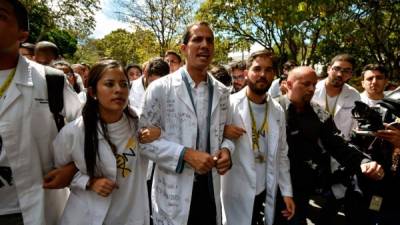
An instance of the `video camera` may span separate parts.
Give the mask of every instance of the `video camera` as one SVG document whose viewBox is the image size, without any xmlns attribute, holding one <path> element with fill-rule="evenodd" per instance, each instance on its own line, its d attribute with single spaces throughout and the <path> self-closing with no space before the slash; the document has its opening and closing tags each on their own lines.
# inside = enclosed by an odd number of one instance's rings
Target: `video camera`
<svg viewBox="0 0 400 225">
<path fill-rule="evenodd" d="M 360 101 L 355 101 L 355 106 L 352 111 L 353 118 L 357 121 L 358 125 L 354 133 L 361 135 L 373 135 L 376 131 L 385 129 L 383 122 L 392 122 L 397 118 L 395 117 L 400 117 L 400 101 L 389 98 L 385 98 L 378 103 L 382 107 L 376 106 L 378 107 L 371 107 L 364 103 Z M 381 107 L 387 109 L 385 110 L 381 110 Z"/>
</svg>

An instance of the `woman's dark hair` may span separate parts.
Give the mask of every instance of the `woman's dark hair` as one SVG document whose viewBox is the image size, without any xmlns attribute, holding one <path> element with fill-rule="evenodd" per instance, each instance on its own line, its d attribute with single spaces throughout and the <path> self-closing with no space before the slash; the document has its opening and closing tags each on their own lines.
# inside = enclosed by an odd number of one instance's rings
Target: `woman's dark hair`
<svg viewBox="0 0 400 225">
<path fill-rule="evenodd" d="M 99 128 L 101 134 L 102 134 L 107 142 L 110 146 L 115 155 L 117 150 L 115 145 L 111 141 L 108 132 L 106 123 L 103 120 L 100 115 L 99 110 L 98 100 L 93 97 L 95 96 L 97 91 L 96 88 L 97 84 L 103 75 L 105 71 L 109 69 L 113 69 L 117 68 L 124 72 L 124 74 L 129 81 L 128 77 L 120 63 L 114 60 L 105 60 L 99 62 L 93 66 L 89 73 L 88 80 L 88 89 L 91 89 L 92 91 L 93 96 L 91 94 L 87 93 L 87 100 L 83 108 L 82 114 L 84 125 L 85 136 L 84 149 L 85 160 L 88 174 L 90 178 L 95 177 L 96 163 L 98 157 L 99 159 L 98 145 L 99 141 L 98 137 Z M 134 118 L 138 118 L 131 114 L 128 107 L 124 108 L 124 113 L 129 117 Z M 100 128 L 97 124 L 100 123 Z"/>
</svg>

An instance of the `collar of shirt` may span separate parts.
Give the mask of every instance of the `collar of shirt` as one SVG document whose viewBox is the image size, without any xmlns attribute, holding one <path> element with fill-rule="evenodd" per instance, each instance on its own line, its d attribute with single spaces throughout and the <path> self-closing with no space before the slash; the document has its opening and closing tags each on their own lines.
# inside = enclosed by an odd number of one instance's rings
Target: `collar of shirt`
<svg viewBox="0 0 400 225">
<path fill-rule="evenodd" d="M 184 67 L 185 74 L 188 79 L 189 85 L 190 83 L 191 88 L 195 89 L 196 88 L 196 84 L 195 83 L 188 72 L 186 67 Z M 206 81 L 201 81 L 198 86 L 203 84 L 203 82 L 206 86 L 208 83 L 208 75 L 207 73 Z"/>
</svg>

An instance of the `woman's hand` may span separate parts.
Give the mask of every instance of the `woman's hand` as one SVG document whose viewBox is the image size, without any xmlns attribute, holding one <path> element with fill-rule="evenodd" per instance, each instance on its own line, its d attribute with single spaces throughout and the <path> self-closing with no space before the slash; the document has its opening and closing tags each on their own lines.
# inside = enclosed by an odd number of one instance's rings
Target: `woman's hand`
<svg viewBox="0 0 400 225">
<path fill-rule="evenodd" d="M 107 178 L 101 177 L 103 178 L 93 178 L 89 180 L 88 185 L 88 189 L 93 191 L 95 192 L 99 195 L 103 197 L 107 197 L 116 187 L 118 190 L 118 185 L 113 181 Z"/>
</svg>

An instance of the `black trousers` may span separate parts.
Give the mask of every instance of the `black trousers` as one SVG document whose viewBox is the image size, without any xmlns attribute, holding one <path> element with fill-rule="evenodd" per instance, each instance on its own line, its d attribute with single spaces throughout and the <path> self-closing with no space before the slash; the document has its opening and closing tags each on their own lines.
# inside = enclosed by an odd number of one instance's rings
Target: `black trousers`
<svg viewBox="0 0 400 225">
<path fill-rule="evenodd" d="M 264 213 L 265 205 L 264 207 L 266 196 L 266 190 L 255 196 L 255 198 L 253 206 L 252 223 L 250 224 L 255 225 L 264 225 Z"/>
<path fill-rule="evenodd" d="M 3 225 L 24 225 L 23 220 L 22 214 L 21 213 L 18 213 L 14 214 L 0 215 L 0 224 Z"/>
<path fill-rule="evenodd" d="M 195 180 L 193 186 L 192 196 L 190 208 L 188 221 L 187 225 L 217 225 L 216 216 L 216 208 L 214 196 L 211 190 L 212 187 L 209 182 L 212 182 L 212 177 L 211 173 L 205 175 L 201 175 L 195 174 Z"/>
</svg>

